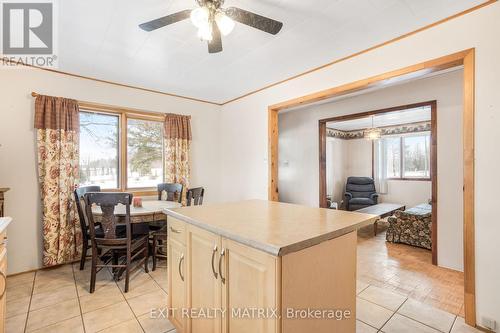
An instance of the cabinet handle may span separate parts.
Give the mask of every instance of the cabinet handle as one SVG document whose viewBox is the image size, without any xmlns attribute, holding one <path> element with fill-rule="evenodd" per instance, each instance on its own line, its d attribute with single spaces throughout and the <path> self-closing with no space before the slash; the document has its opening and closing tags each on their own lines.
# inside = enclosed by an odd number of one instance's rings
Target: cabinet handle
<svg viewBox="0 0 500 333">
<path fill-rule="evenodd" d="M 217 245 L 214 245 L 211 261 L 211 266 L 213 273 L 213 274 L 216 280 L 218 277 L 218 273 L 216 271 L 214 266 L 215 262 L 215 256 L 218 250 Z"/>
<path fill-rule="evenodd" d="M 179 230 L 175 229 L 172 227 L 170 227 L 170 230 L 174 233 L 178 234 L 181 233 Z"/>
<path fill-rule="evenodd" d="M 182 274 L 181 268 L 183 260 L 184 260 L 184 254 L 182 254 L 180 259 L 179 262 L 178 268 L 179 274 L 181 278 L 182 281 L 184 281 L 184 276 Z"/>
<path fill-rule="evenodd" d="M 226 284 L 225 283 L 225 279 L 222 274 L 222 262 L 225 255 L 225 250 L 226 249 L 222 248 L 219 259 L 219 265 L 218 263 L 219 269 L 219 273 L 222 283 Z"/>
<path fill-rule="evenodd" d="M 6 277 L 4 273 L 0 271 L 0 278 L 2 278 L 4 282 L 4 286 L 2 291 L 0 295 L 0 299 L 5 295 L 7 282 L 6 279 Z"/>
</svg>

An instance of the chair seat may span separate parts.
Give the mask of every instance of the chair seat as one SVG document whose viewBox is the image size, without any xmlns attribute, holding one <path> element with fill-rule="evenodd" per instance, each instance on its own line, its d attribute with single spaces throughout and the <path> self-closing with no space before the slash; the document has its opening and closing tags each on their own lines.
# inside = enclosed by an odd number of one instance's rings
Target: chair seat
<svg viewBox="0 0 500 333">
<path fill-rule="evenodd" d="M 116 237 L 119 238 L 125 238 L 126 236 L 126 226 L 124 225 L 117 225 L 116 228 Z M 95 232 L 96 238 L 104 238 L 105 236 L 104 231 L 101 226 L 96 226 L 95 228 Z"/>
<path fill-rule="evenodd" d="M 370 198 L 359 197 L 357 198 L 353 198 L 349 200 L 349 204 L 358 205 L 374 205 L 375 203 L 375 201 L 374 200 Z"/>
<path fill-rule="evenodd" d="M 155 232 L 153 231 L 158 231 L 166 227 L 167 223 L 165 219 L 164 221 L 158 221 L 150 222 L 148 226 L 149 226 L 149 230 Z"/>
</svg>

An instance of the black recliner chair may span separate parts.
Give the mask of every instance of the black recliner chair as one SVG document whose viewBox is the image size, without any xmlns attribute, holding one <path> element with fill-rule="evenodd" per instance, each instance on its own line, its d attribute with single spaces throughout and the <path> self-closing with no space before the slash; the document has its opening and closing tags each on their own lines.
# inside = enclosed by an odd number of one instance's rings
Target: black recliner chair
<svg viewBox="0 0 500 333">
<path fill-rule="evenodd" d="M 346 187 L 345 194 L 344 194 L 346 210 L 353 211 L 374 205 L 378 203 L 378 194 L 376 193 L 374 181 L 371 177 L 347 177 Z"/>
</svg>

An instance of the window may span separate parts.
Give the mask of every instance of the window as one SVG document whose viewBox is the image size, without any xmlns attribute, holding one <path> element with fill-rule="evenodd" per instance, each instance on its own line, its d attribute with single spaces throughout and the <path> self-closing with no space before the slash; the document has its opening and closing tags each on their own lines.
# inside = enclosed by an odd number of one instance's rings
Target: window
<svg viewBox="0 0 500 333">
<path fill-rule="evenodd" d="M 163 131 L 163 120 L 161 116 L 145 116 L 125 113 L 97 112 L 85 110 L 80 110 L 80 185 L 99 185 L 104 190 L 153 190 L 157 184 L 162 183 L 164 178 L 163 159 L 164 146 Z"/>
<path fill-rule="evenodd" d="M 159 122 L 146 120 L 134 119 L 128 119 L 127 128 L 127 168 L 128 172 L 127 179 L 128 188 L 143 188 L 154 187 L 163 181 L 163 124 Z"/>
<path fill-rule="evenodd" d="M 398 137 L 390 137 L 383 139 L 386 141 L 387 157 L 387 178 L 393 178 L 400 177 L 401 165 L 401 159 L 400 138 Z"/>
<path fill-rule="evenodd" d="M 430 179 L 430 132 L 422 132 L 422 133 L 398 136 L 383 137 L 386 161 L 386 170 L 387 178 L 392 179 Z"/>
<path fill-rule="evenodd" d="M 403 163 L 403 178 L 430 178 L 430 137 L 429 133 L 424 135 L 402 137 Z"/>
<path fill-rule="evenodd" d="M 115 115 L 80 112 L 80 140 L 79 173 L 81 185 L 99 185 L 103 189 L 114 189 L 119 188 L 119 117 Z"/>
</svg>

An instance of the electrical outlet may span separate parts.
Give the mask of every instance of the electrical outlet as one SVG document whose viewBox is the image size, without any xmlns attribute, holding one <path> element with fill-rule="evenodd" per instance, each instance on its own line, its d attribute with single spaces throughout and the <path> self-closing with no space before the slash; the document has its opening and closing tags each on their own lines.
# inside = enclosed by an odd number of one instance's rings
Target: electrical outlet
<svg viewBox="0 0 500 333">
<path fill-rule="evenodd" d="M 495 331 L 496 331 L 496 321 L 490 318 L 486 317 L 482 317 L 482 326 L 490 330 Z"/>
</svg>

